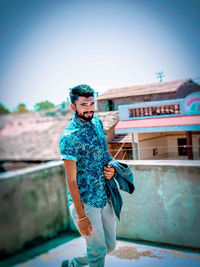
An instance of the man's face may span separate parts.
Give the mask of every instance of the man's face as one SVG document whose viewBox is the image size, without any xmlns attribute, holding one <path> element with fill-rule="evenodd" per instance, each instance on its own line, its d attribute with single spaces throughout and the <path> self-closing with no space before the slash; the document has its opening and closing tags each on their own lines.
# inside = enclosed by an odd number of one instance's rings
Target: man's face
<svg viewBox="0 0 200 267">
<path fill-rule="evenodd" d="M 75 103 L 70 105 L 74 112 L 75 110 L 76 115 L 80 120 L 85 121 L 91 121 L 93 117 L 94 113 L 95 107 L 94 97 L 90 96 L 90 97 L 79 96 Z"/>
</svg>

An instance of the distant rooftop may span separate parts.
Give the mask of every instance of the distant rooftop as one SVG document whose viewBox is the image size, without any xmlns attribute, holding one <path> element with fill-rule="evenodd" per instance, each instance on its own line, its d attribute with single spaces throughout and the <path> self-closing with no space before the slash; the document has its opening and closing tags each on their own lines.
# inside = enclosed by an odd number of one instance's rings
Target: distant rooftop
<svg viewBox="0 0 200 267">
<path fill-rule="evenodd" d="M 97 101 L 100 100 L 110 99 L 128 97 L 132 96 L 145 95 L 155 94 L 166 93 L 175 92 L 182 87 L 190 85 L 198 86 L 193 81 L 189 79 L 184 79 L 186 80 L 181 80 L 166 82 L 159 82 L 150 84 L 138 85 L 131 86 L 118 88 L 110 89 L 108 90 L 97 98 Z"/>
<path fill-rule="evenodd" d="M 69 111 L 64 115 L 58 115 L 54 116 L 52 112 L 45 111 L 47 112 L 32 112 L 24 114 L 12 114 L 0 116 L 0 160 L 29 161 L 39 161 L 56 160 L 60 158 L 59 151 L 59 139 L 62 134 L 69 123 L 73 115 L 71 111 Z M 113 126 L 116 124 L 119 119 L 118 116 L 118 112 L 106 112 L 96 113 L 95 115 L 99 116 L 103 123 L 105 131 L 106 132 Z"/>
<path fill-rule="evenodd" d="M 132 138 L 131 134 L 115 134 L 114 138 L 110 141 L 108 142 L 111 143 L 131 143 L 132 145 Z"/>
<path fill-rule="evenodd" d="M 97 112 L 96 115 L 97 116 L 102 120 L 105 132 L 106 132 L 114 125 L 119 121 L 119 112 L 117 111 L 108 111 L 106 112 Z"/>
</svg>

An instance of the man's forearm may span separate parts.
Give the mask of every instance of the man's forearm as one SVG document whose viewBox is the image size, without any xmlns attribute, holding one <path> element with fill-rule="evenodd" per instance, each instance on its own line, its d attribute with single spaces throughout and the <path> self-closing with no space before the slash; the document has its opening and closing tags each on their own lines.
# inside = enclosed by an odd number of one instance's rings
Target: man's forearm
<svg viewBox="0 0 200 267">
<path fill-rule="evenodd" d="M 92 231 L 92 227 L 91 223 L 89 219 L 86 215 L 84 209 L 80 196 L 79 187 L 78 189 L 77 180 L 76 162 L 71 160 L 66 160 L 65 158 L 64 163 L 67 180 L 67 183 L 70 194 L 76 210 L 77 212 L 78 219 L 79 219 L 83 218 L 83 220 L 79 220 L 78 225 L 78 226 L 80 233 L 86 236 L 91 236 Z"/>
<path fill-rule="evenodd" d="M 77 183 L 75 179 L 70 179 L 70 177 L 67 178 L 67 183 L 70 194 L 72 198 L 72 200 L 74 204 L 79 219 L 84 217 L 86 216 L 82 203 L 80 196 L 80 194 Z"/>
<path fill-rule="evenodd" d="M 77 176 L 76 167 L 76 162 L 71 160 L 64 160 L 65 174 L 66 172 L 67 182 L 68 188 L 74 204 L 75 208 L 77 212 L 78 218 L 86 217 L 85 216 L 85 214 L 83 206 L 81 201 L 79 189 L 77 183 L 77 179 L 76 174 Z"/>
</svg>

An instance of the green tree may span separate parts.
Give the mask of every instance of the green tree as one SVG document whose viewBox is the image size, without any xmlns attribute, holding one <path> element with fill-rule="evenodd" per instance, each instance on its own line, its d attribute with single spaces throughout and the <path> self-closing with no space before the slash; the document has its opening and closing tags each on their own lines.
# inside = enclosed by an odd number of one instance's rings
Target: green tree
<svg viewBox="0 0 200 267">
<path fill-rule="evenodd" d="M 19 103 L 21 104 L 18 104 L 17 109 L 14 113 L 27 113 L 30 111 L 25 107 L 27 106 L 23 103 Z"/>
<path fill-rule="evenodd" d="M 0 103 L 0 115 L 5 114 L 9 114 L 10 112 L 4 105 Z"/>
<path fill-rule="evenodd" d="M 36 111 L 45 110 L 46 110 L 54 108 L 56 106 L 54 104 L 46 100 L 47 101 L 42 101 L 38 103 L 37 102 L 34 106 L 34 108 Z"/>
<path fill-rule="evenodd" d="M 66 108 L 66 102 L 64 100 L 61 104 L 61 108 L 64 109 Z"/>
</svg>

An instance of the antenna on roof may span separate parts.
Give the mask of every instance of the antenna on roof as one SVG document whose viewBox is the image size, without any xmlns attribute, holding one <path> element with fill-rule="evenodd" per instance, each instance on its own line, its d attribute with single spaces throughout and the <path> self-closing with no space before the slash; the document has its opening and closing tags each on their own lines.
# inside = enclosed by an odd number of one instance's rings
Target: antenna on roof
<svg viewBox="0 0 200 267">
<path fill-rule="evenodd" d="M 156 73 L 158 79 L 159 77 L 160 81 L 161 82 L 162 82 L 162 78 L 166 75 L 163 74 L 163 71 Z"/>
</svg>

